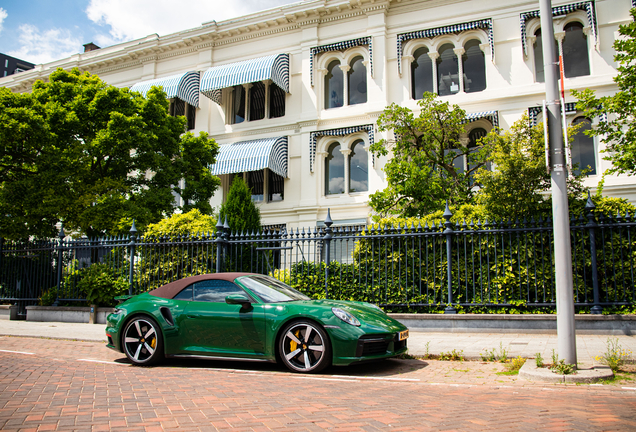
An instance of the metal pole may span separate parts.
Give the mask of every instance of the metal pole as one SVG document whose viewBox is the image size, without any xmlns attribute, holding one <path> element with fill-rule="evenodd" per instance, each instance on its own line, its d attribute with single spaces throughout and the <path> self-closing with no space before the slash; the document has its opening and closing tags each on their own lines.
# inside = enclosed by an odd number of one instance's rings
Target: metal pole
<svg viewBox="0 0 636 432">
<path fill-rule="evenodd" d="M 603 309 L 600 303 L 597 262 L 597 254 L 595 242 L 595 230 L 597 223 L 595 222 L 594 213 L 595 206 L 591 199 L 591 196 L 588 190 L 588 199 L 585 208 L 588 212 L 587 214 L 588 222 L 587 226 L 589 231 L 591 262 L 592 272 L 593 294 L 594 305 L 591 309 L 591 314 L 602 314 Z"/>
<path fill-rule="evenodd" d="M 65 235 L 62 224 L 60 231 L 58 235 L 59 239 L 58 249 L 57 266 L 57 287 L 56 298 L 52 306 L 59 306 L 59 300 L 60 288 L 62 279 L 63 253 L 63 243 Z"/>
<path fill-rule="evenodd" d="M 130 249 L 130 255 L 129 278 L 129 295 L 133 295 L 134 273 L 135 249 L 135 245 L 137 230 L 135 225 L 135 221 L 133 220 L 132 226 L 130 230 L 130 241 L 129 245 Z"/>
<path fill-rule="evenodd" d="M 325 249 L 325 298 L 328 299 L 329 297 L 328 282 L 329 284 L 329 275 L 330 253 L 330 243 L 332 236 L 332 231 L 331 226 L 333 222 L 330 216 L 330 209 L 328 209 L 328 213 L 324 223 L 326 227 L 326 232 L 323 238 Z"/>
<path fill-rule="evenodd" d="M 556 291 L 557 315 L 557 344 L 559 357 L 569 364 L 577 365 L 575 331 L 572 267 L 567 186 L 567 168 L 565 150 L 563 143 L 563 131 L 560 119 L 560 100 L 558 86 L 558 63 L 554 47 L 554 32 L 552 14 L 551 0 L 540 0 L 540 11 L 542 35 L 542 44 L 544 63 L 548 124 L 543 126 L 549 128 L 552 195 Z"/>
<path fill-rule="evenodd" d="M 444 233 L 446 234 L 447 267 L 447 306 L 444 311 L 445 314 L 456 314 L 457 310 L 452 305 L 453 300 L 452 291 L 452 236 L 453 232 L 451 219 L 452 215 L 448 205 L 448 201 L 446 201 L 446 208 L 443 216 L 446 220 Z"/>
<path fill-rule="evenodd" d="M 221 221 L 221 215 L 219 215 L 216 226 L 216 240 L 215 238 L 217 252 L 216 261 L 216 273 L 222 273 L 222 263 L 223 241 L 223 224 Z"/>
</svg>

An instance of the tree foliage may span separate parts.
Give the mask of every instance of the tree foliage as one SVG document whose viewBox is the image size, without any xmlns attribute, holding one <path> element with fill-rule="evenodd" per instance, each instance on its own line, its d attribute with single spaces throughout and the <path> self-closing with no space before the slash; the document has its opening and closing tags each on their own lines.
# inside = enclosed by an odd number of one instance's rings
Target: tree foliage
<svg viewBox="0 0 636 432">
<path fill-rule="evenodd" d="M 512 219 L 551 214 L 551 203 L 549 193 L 551 186 L 551 177 L 546 168 L 543 123 L 534 126 L 530 125 L 526 114 L 507 131 L 493 136 L 490 158 L 494 166 L 493 170 L 480 169 L 475 176 L 480 187 L 476 194 L 475 203 L 484 206 L 484 212 L 488 218 L 501 219 L 511 218 Z M 570 203 L 581 199 L 585 190 L 582 181 L 586 171 L 570 174 L 567 184 Z M 572 137 L 576 134 L 578 126 L 568 127 L 568 135 Z"/>
<path fill-rule="evenodd" d="M 226 202 L 221 206 L 219 220 L 224 222 L 226 217 L 231 230 L 239 233 L 243 232 L 248 233 L 260 231 L 261 226 L 260 219 L 260 211 L 251 198 L 251 191 L 241 176 L 235 176 L 229 191 Z"/>
<path fill-rule="evenodd" d="M 75 69 L 69 72 L 59 69 L 50 75 L 48 84 L 37 80 L 31 94 L 15 94 L 4 88 L 0 88 L 0 214 L 5 215 L 0 223 L 0 237 L 53 236 L 55 223 L 62 221 L 67 229 L 93 237 L 104 233 L 115 234 L 128 230 L 134 218 L 139 228 L 173 213 L 177 208 L 173 193 L 180 194 L 186 202 L 182 210 L 198 209 L 204 213 L 212 213 L 209 200 L 220 183 L 219 179 L 211 175 L 207 166 L 215 162 L 218 146 L 203 133 L 198 136 L 184 132 L 185 118 L 169 116 L 166 95 L 158 88 L 151 89 L 146 96 L 106 84 L 95 75 Z M 185 187 L 179 187 L 180 179 L 185 179 Z"/>
<path fill-rule="evenodd" d="M 198 209 L 194 209 L 186 213 L 177 213 L 156 223 L 149 224 L 144 234 L 147 236 L 160 237 L 173 237 L 178 236 L 214 233 L 216 230 L 215 226 L 217 221 L 214 216 L 201 213 Z"/>
<path fill-rule="evenodd" d="M 619 26 L 620 37 L 615 40 L 613 46 L 617 53 L 614 58 L 618 65 L 618 73 L 614 80 L 620 90 L 614 95 L 597 98 L 594 91 L 587 89 L 580 91 L 573 91 L 573 95 L 578 99 L 577 108 L 585 111 L 585 115 L 592 118 L 601 116 L 599 123 L 590 130 L 589 134 L 593 136 L 600 136 L 607 148 L 603 151 L 606 155 L 606 159 L 612 162 L 613 167 L 609 169 L 609 173 L 626 173 L 630 175 L 636 174 L 636 124 L 633 117 L 636 112 L 636 9 L 631 10 L 632 21 L 628 24 Z"/>
<path fill-rule="evenodd" d="M 392 214 L 408 217 L 420 216 L 443 208 L 447 199 L 456 206 L 470 201 L 474 193 L 473 177 L 477 170 L 485 165 L 489 150 L 490 135 L 482 139 L 483 146 L 480 150 L 470 149 L 460 141 L 460 137 L 465 131 L 466 112 L 459 107 L 439 100 L 435 94 L 425 93 L 423 98 L 417 102 L 421 109 L 418 117 L 409 109 L 393 104 L 386 108 L 377 123 L 380 131 L 392 131 L 395 137 L 395 142 L 383 139 L 371 146 L 372 153 L 385 156 L 392 152 L 392 156 L 384 168 L 388 187 L 370 195 L 370 206 L 381 216 Z M 460 158 L 467 158 L 467 166 L 462 170 L 455 166 Z"/>
</svg>

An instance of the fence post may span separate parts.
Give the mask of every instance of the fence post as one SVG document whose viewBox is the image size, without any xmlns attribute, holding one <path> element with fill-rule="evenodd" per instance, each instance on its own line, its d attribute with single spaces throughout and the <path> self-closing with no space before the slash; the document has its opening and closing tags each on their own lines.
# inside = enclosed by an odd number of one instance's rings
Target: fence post
<svg viewBox="0 0 636 432">
<path fill-rule="evenodd" d="M 135 225 L 135 221 L 133 220 L 132 226 L 130 230 L 130 236 L 129 234 L 130 241 L 129 245 L 130 253 L 129 281 L 129 295 L 133 295 L 134 273 L 134 267 L 136 248 L 136 240 L 137 230 Z"/>
<path fill-rule="evenodd" d="M 223 237 L 224 230 L 223 225 L 220 218 L 220 213 L 217 222 L 215 236 L 216 236 L 215 241 L 217 250 L 216 263 L 216 273 L 222 273 L 222 262 L 223 246 L 222 244 L 224 240 Z"/>
<path fill-rule="evenodd" d="M 589 232 L 592 273 L 593 293 L 594 306 L 591 309 L 591 314 L 602 314 L 603 309 L 600 303 L 600 299 L 598 281 L 597 254 L 595 240 L 595 229 L 597 225 L 594 215 L 595 206 L 591 199 L 590 193 L 588 190 L 588 199 L 585 208 L 588 212 L 587 214 L 588 222 L 586 226 Z"/>
<path fill-rule="evenodd" d="M 57 289 L 56 298 L 52 306 L 59 306 L 59 298 L 62 276 L 63 246 L 63 242 L 65 235 L 62 224 L 59 234 L 58 232 L 59 242 L 58 246 L 57 267 Z"/>
<path fill-rule="evenodd" d="M 328 282 L 329 284 L 329 275 L 330 253 L 330 244 L 332 236 L 332 231 L 331 226 L 333 222 L 330 216 L 330 210 L 328 207 L 328 213 L 324 223 L 326 227 L 325 234 L 323 238 L 323 242 L 325 247 L 325 298 L 328 299 L 329 297 Z"/>
<path fill-rule="evenodd" d="M 453 300 L 452 293 L 452 239 L 453 231 L 452 227 L 453 223 L 449 221 L 453 215 L 449 208 L 447 200 L 446 203 L 446 207 L 443 216 L 446 221 L 444 224 L 446 228 L 445 228 L 444 232 L 446 235 L 447 269 L 447 275 L 448 297 L 447 306 L 444 311 L 445 314 L 456 314 L 457 310 L 452 305 Z"/>
</svg>

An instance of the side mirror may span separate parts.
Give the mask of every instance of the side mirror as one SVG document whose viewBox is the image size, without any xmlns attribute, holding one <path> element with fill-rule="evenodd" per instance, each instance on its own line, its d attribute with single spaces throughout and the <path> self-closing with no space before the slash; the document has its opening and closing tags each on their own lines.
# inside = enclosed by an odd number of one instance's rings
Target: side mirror
<svg viewBox="0 0 636 432">
<path fill-rule="evenodd" d="M 225 298 L 225 302 L 228 304 L 238 304 L 243 306 L 244 307 L 248 307 L 251 303 L 251 302 L 245 295 L 239 294 L 235 294 L 233 295 L 229 295 Z"/>
</svg>

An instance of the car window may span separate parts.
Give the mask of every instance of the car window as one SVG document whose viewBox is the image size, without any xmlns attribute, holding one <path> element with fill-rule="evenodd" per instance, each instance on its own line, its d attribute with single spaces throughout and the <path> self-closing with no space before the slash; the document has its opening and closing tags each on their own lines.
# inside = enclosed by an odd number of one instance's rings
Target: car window
<svg viewBox="0 0 636 432">
<path fill-rule="evenodd" d="M 194 301 L 217 302 L 225 302 L 225 298 L 229 295 L 241 294 L 245 295 L 245 292 L 238 286 L 231 282 L 223 280 L 208 280 L 197 282 L 191 285 L 194 290 Z"/>
<path fill-rule="evenodd" d="M 278 280 L 268 276 L 255 275 L 253 276 L 246 276 L 238 279 L 239 282 L 248 288 L 265 303 L 286 302 L 297 300 L 310 300 L 310 297 L 307 296 Z"/>
<path fill-rule="evenodd" d="M 179 300 L 189 300 L 191 301 L 193 297 L 193 290 L 192 286 L 188 286 L 181 291 L 176 295 L 172 299 Z"/>
</svg>

